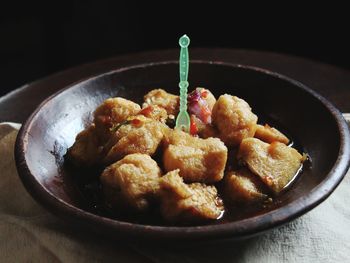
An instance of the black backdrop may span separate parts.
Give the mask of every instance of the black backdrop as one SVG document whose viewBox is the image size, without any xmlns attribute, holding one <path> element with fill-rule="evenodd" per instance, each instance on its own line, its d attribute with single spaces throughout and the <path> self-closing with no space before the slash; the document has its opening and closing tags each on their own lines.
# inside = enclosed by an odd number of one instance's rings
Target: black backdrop
<svg viewBox="0 0 350 263">
<path fill-rule="evenodd" d="M 0 8 L 0 96 L 23 84 L 75 65 L 121 54 L 154 49 L 177 48 L 179 36 L 186 32 L 191 38 L 191 47 L 217 47 L 238 48 L 273 51 L 306 57 L 350 69 L 350 58 L 348 34 L 348 15 L 341 12 L 341 8 L 326 5 L 324 11 L 319 11 L 319 6 L 306 10 L 305 6 L 300 6 L 283 3 L 284 6 L 274 6 L 269 9 L 258 6 L 253 2 L 244 7 L 238 6 L 235 1 L 225 6 L 216 1 L 203 1 L 189 7 L 184 6 L 190 2 L 171 3 L 166 1 L 150 7 L 150 2 L 110 1 L 75 1 L 61 1 L 55 4 L 49 0 L 45 4 L 29 1 L 24 3 L 13 1 Z"/>
</svg>

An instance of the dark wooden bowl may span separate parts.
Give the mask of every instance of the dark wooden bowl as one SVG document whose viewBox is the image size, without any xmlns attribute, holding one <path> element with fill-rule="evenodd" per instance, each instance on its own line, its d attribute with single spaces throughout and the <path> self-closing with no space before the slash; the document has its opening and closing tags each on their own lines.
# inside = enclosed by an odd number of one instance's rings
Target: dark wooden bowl
<svg viewBox="0 0 350 263">
<path fill-rule="evenodd" d="M 257 214 L 227 223 L 221 224 L 185 227 L 146 225 L 115 220 L 88 212 L 84 203 L 63 163 L 63 158 L 67 148 L 73 144 L 75 137 L 91 120 L 91 113 L 105 98 L 119 96 L 140 102 L 145 93 L 154 88 L 164 88 L 171 92 L 177 93 L 178 73 L 178 64 L 172 60 L 168 62 L 152 63 L 117 69 L 82 81 L 60 91 L 43 102 L 21 128 L 16 142 L 15 155 L 18 172 L 28 192 L 41 204 L 56 215 L 77 226 L 115 237 L 126 237 L 165 240 L 184 239 L 188 240 L 199 239 L 240 238 L 256 234 L 294 219 L 308 211 L 326 199 L 342 180 L 349 166 L 350 146 L 348 128 L 340 112 L 325 99 L 299 82 L 269 71 L 253 67 L 206 61 L 191 61 L 190 80 L 191 87 L 201 86 L 209 88 L 216 96 L 227 93 L 241 97 L 250 103 L 254 112 L 278 123 L 292 134 L 312 159 L 312 168 L 306 170 L 288 191 L 280 197 L 274 206 Z"/>
</svg>

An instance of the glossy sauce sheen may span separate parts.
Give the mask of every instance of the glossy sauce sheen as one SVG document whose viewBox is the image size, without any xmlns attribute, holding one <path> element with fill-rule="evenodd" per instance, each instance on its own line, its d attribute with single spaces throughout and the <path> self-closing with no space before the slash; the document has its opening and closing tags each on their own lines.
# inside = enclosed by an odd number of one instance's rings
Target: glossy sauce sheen
<svg viewBox="0 0 350 263">
<path fill-rule="evenodd" d="M 80 168 L 73 167 L 67 162 L 65 162 L 65 169 L 68 174 L 73 180 L 76 187 L 81 196 L 81 204 L 82 208 L 90 212 L 106 217 L 128 222 L 151 225 L 171 225 L 163 220 L 157 208 L 157 204 L 146 214 L 136 214 L 125 213 L 125 211 L 112 211 L 105 206 L 101 185 L 98 179 L 104 168 L 84 171 Z M 279 195 L 275 197 L 266 187 L 267 192 L 272 199 L 272 201 L 263 203 L 246 205 L 247 206 L 230 206 L 225 203 L 225 199 L 220 194 L 222 191 L 222 181 L 216 184 L 220 197 L 224 199 L 225 211 L 221 217 L 216 220 L 202 223 L 203 224 L 220 224 L 235 221 L 262 214 L 272 210 L 282 205 L 281 197 L 283 197 L 284 193 L 294 186 L 296 182 L 305 169 L 311 169 L 311 160 L 308 158 L 300 168 L 291 181 Z M 289 145 L 298 150 L 301 154 L 306 152 L 298 142 L 298 140 L 291 135 L 291 133 L 273 121 L 266 118 L 259 118 L 264 121 L 258 121 L 262 124 L 268 123 L 286 135 L 290 140 Z M 161 157 L 159 154 L 153 157 L 159 165 L 161 162 Z M 179 225 L 187 225 L 189 224 L 183 223 Z"/>
</svg>

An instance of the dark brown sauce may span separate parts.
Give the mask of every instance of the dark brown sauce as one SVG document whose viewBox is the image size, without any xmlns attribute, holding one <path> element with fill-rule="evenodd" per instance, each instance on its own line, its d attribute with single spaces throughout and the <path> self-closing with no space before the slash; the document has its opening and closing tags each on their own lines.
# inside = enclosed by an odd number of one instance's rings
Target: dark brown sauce
<svg viewBox="0 0 350 263">
<path fill-rule="evenodd" d="M 102 172 L 103 168 L 85 170 L 71 166 L 67 160 L 64 164 L 67 175 L 71 177 L 81 198 L 79 205 L 84 209 L 92 213 L 102 216 L 122 221 L 150 225 L 171 225 L 163 220 L 158 209 L 159 205 L 155 204 L 149 212 L 141 214 L 135 213 L 132 214 L 125 211 L 111 211 L 105 204 L 102 192 L 102 188 L 98 178 Z M 305 169 L 311 169 L 311 160 L 308 158 L 300 168 L 293 178 L 278 196 L 274 196 L 267 188 L 265 190 L 272 199 L 268 202 L 243 206 L 239 205 L 235 206 L 227 204 L 222 194 L 222 181 L 216 184 L 220 197 L 224 200 L 225 211 L 219 219 L 202 223 L 206 225 L 219 224 L 235 221 L 260 215 L 277 208 L 282 205 L 281 197 L 293 186 Z M 301 153 L 306 153 L 295 137 L 283 127 L 272 120 L 265 118 L 260 124 L 268 123 L 279 130 L 287 136 L 290 140 L 289 146 L 295 148 Z M 153 158 L 161 165 L 161 155 L 159 151 Z M 189 224 L 180 224 L 184 226 Z"/>
</svg>

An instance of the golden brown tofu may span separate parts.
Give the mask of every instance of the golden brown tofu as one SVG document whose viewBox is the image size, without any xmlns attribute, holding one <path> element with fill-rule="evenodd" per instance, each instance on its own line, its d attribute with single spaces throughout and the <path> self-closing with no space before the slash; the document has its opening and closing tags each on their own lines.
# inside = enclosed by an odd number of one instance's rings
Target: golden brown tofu
<svg viewBox="0 0 350 263">
<path fill-rule="evenodd" d="M 207 125 L 210 125 L 208 124 L 204 124 L 196 115 L 192 114 L 190 114 L 190 134 L 194 136 L 198 135 L 199 136 L 205 130 Z"/>
<path fill-rule="evenodd" d="M 94 123 L 90 126 L 81 132 L 77 135 L 74 144 L 68 149 L 67 156 L 71 162 L 72 162 L 77 166 L 83 166 L 90 167 L 98 164 L 102 157 L 102 150 L 103 146 L 101 146 L 98 136 L 96 136 L 95 127 Z"/>
<path fill-rule="evenodd" d="M 146 107 L 150 105 L 156 105 L 166 110 L 168 115 L 177 115 L 177 114 L 179 110 L 179 96 L 174 95 L 170 93 L 167 93 L 165 90 L 161 89 L 154 89 L 147 93 L 144 97 L 144 102 L 143 107 Z"/>
<path fill-rule="evenodd" d="M 160 179 L 161 212 L 163 217 L 168 221 L 185 223 L 212 220 L 219 218 L 223 214 L 224 209 L 222 200 L 218 196 L 216 186 L 208 186 L 204 184 L 194 183 L 188 185 L 184 183 L 182 177 L 179 176 L 179 170 L 175 170 L 170 172 L 169 172 Z"/>
<path fill-rule="evenodd" d="M 165 123 L 168 117 L 168 115 L 165 109 L 160 107 L 156 105 L 151 105 L 143 108 L 139 113 L 139 115 L 143 115 L 148 118 Z"/>
<path fill-rule="evenodd" d="M 207 138 L 214 137 L 218 137 L 218 132 L 217 130 L 214 126 L 210 125 L 206 125 L 204 129 L 200 131 L 199 135 L 200 137 L 205 139 Z"/>
<path fill-rule="evenodd" d="M 100 178 L 107 205 L 113 209 L 118 208 L 123 208 L 138 211 L 144 211 L 148 209 L 152 201 L 159 192 L 159 179 L 161 175 L 160 169 L 155 161 L 150 156 L 143 154 L 129 154 L 121 160 L 107 167 L 103 172 Z"/>
<path fill-rule="evenodd" d="M 105 151 L 107 152 L 106 156 L 103 161 L 106 163 L 111 163 L 120 159 L 129 154 L 136 153 L 140 153 L 144 154 L 153 155 L 156 151 L 159 145 L 163 138 L 166 129 L 168 129 L 164 123 L 147 118 L 142 115 L 137 115 L 139 116 L 130 117 L 127 124 L 121 125 L 113 135 L 110 140 L 105 147 Z"/>
<path fill-rule="evenodd" d="M 273 141 L 278 141 L 282 143 L 287 144 L 289 143 L 289 139 L 282 133 L 276 129 L 272 127 L 271 127 L 267 124 L 263 125 L 265 126 L 259 125 L 257 125 L 257 128 L 254 137 L 259 139 L 265 142 L 270 143 L 275 142 Z"/>
<path fill-rule="evenodd" d="M 110 98 L 106 100 L 98 107 L 94 113 L 94 122 L 96 126 L 96 131 L 98 135 L 102 140 L 107 141 L 111 134 L 110 129 L 112 126 L 124 121 L 129 117 L 137 114 L 141 109 L 139 105 L 129 100 L 119 97 L 114 98 Z"/>
<path fill-rule="evenodd" d="M 196 134 L 200 137 L 206 139 L 204 138 L 214 137 L 218 137 L 218 132 L 215 127 L 210 124 L 204 124 L 199 118 L 192 114 L 190 117 L 192 122 L 194 123 L 196 130 Z"/>
<path fill-rule="evenodd" d="M 300 168 L 304 159 L 304 158 L 296 149 L 289 147 L 282 143 L 278 142 L 273 142 L 271 145 L 255 138 L 248 138 L 243 140 L 239 148 L 238 157 L 252 172 L 260 177 L 262 181 L 276 193 L 279 193 L 294 177 Z"/>
<path fill-rule="evenodd" d="M 219 136 L 222 141 L 228 146 L 235 146 L 239 145 L 242 140 L 246 138 L 253 137 L 255 133 L 258 119 L 256 115 L 252 112 L 250 107 L 247 102 L 235 96 L 224 94 L 226 95 L 221 95 L 215 104 L 212 113 L 212 122 L 217 128 L 219 132 Z"/>
<path fill-rule="evenodd" d="M 180 169 L 180 175 L 184 178 L 185 182 L 195 182 L 210 183 L 219 181 L 223 178 L 225 166 L 227 158 L 227 147 L 217 138 L 213 138 L 203 139 L 192 136 L 179 130 L 174 130 L 167 134 L 166 143 L 168 145 L 164 151 L 163 160 L 165 170 L 169 172 L 176 169 Z"/>
<path fill-rule="evenodd" d="M 183 182 L 183 178 L 179 175 L 180 170 L 176 169 L 167 173 L 167 174 L 163 176 L 160 180 L 161 189 L 163 189 L 163 192 L 167 193 L 171 193 L 171 194 L 173 198 L 182 199 L 189 197 L 192 193 L 187 185 Z"/>
<path fill-rule="evenodd" d="M 268 196 L 261 191 L 261 182 L 258 181 L 255 175 L 246 168 L 241 169 L 236 171 L 232 171 L 228 172 L 225 176 L 224 187 L 225 195 L 231 203 L 246 204 L 258 202 L 265 200 Z"/>
</svg>

